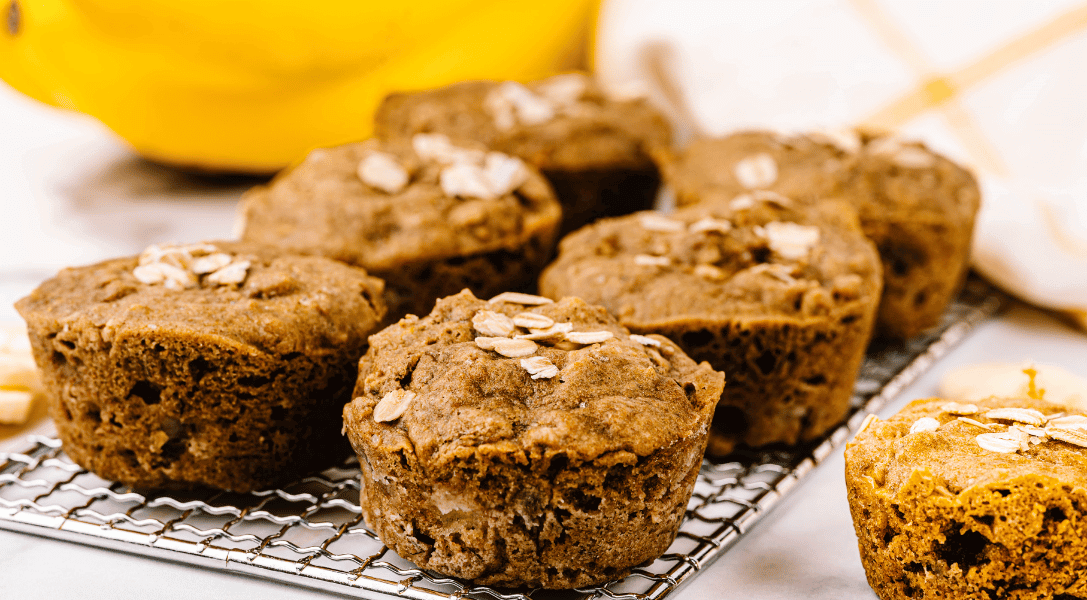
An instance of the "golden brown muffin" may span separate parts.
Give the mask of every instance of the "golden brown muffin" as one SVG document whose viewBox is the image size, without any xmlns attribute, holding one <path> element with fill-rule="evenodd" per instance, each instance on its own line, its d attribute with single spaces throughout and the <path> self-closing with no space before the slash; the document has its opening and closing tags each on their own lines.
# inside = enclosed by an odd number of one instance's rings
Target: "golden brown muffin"
<svg viewBox="0 0 1087 600">
<path fill-rule="evenodd" d="M 846 450 L 846 483 L 861 556 L 870 585 L 882 599 L 961 598 L 1069 599 L 1087 597 L 1087 474 L 1087 418 L 1079 413 L 1066 413 L 1048 402 L 1026 399 L 989 399 L 966 405 L 933 398 L 913 402 L 888 421 L 871 420 Z"/>
<path fill-rule="evenodd" d="M 757 446 L 778 442 L 793 443 L 818 438 L 846 415 L 854 380 L 870 336 L 880 288 L 880 263 L 872 244 L 861 234 L 855 213 L 845 203 L 798 206 L 777 195 L 757 194 L 731 202 L 705 203 L 684 208 L 668 216 L 652 212 L 602 220 L 562 239 L 559 257 L 544 272 L 539 282 L 542 294 L 555 298 L 574 294 L 610 310 L 631 332 L 662 334 L 679 344 L 694 360 L 705 360 L 728 375 L 729 383 L 718 407 L 710 449 L 715 455 L 727 452 L 735 441 Z"/>
<path fill-rule="evenodd" d="M 677 154 L 659 153 L 668 182 L 674 186 L 678 205 L 724 200 L 755 190 L 767 190 L 812 203 L 827 197 L 844 198 L 857 208 L 865 234 L 878 246 L 884 267 L 884 286 L 876 327 L 878 335 L 902 339 L 912 337 L 938 324 L 944 310 L 960 288 L 966 273 L 974 221 L 981 199 L 975 179 L 969 172 L 918 143 L 905 143 L 892 138 L 846 132 L 784 136 L 767 132 L 742 132 L 722 138 L 695 140 L 687 150 Z"/>
<path fill-rule="evenodd" d="M 624 576 L 633 567 L 663 554 L 675 536 L 698 473 L 713 409 L 723 385 L 723 375 L 693 361 L 666 338 L 633 336 L 602 309 L 571 297 L 555 303 L 541 297 L 503 294 L 486 303 L 465 292 L 439 301 L 429 317 L 409 317 L 373 336 L 370 349 L 361 362 L 355 398 L 344 410 L 345 429 L 361 461 L 361 511 L 385 544 L 420 567 L 489 585 L 564 588 L 591 585 Z"/>
<path fill-rule="evenodd" d="M 570 231 L 599 218 L 651 208 L 661 180 L 650 154 L 655 150 L 670 145 L 670 129 L 663 116 L 642 99 L 620 100 L 607 97 L 592 78 L 576 72 L 526 84 L 509 81 L 469 81 L 429 91 L 389 95 L 375 113 L 375 135 L 387 140 L 403 140 L 417 133 L 441 132 L 456 141 L 473 141 L 521 158 L 539 169 L 552 185 L 563 207 L 563 232 Z"/>
<path fill-rule="evenodd" d="M 242 205 L 242 240 L 282 247 L 296 252 L 327 256 L 359 266 L 385 280 L 389 323 L 407 314 L 427 314 L 436 299 L 467 288 L 487 296 L 503 290 L 530 288 L 552 252 L 562 212 L 546 182 L 535 170 L 509 155 L 485 151 L 480 145 L 454 146 L 442 135 L 419 135 L 400 146 L 375 140 L 314 151 L 301 165 L 280 175 L 269 185 L 248 191 Z"/>
<path fill-rule="evenodd" d="M 53 419 L 68 456 L 101 477 L 134 486 L 179 488 L 205 485 L 238 492 L 276 485 L 344 458 L 347 447 L 338 441 L 339 413 L 349 396 L 366 341 L 384 315 L 381 281 L 360 270 L 326 258 L 287 255 L 273 249 L 229 241 L 179 246 L 153 246 L 140 255 L 62 271 L 15 305 L 26 321 L 36 361 L 42 372 Z"/>
</svg>

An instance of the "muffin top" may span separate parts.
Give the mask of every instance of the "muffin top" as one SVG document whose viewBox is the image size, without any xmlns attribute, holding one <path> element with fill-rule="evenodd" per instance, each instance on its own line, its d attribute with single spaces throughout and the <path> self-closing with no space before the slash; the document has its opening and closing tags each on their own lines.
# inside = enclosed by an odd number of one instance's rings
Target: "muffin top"
<svg viewBox="0 0 1087 600">
<path fill-rule="evenodd" d="M 674 154 L 660 153 L 666 180 L 674 187 L 678 205 L 726 199 L 755 190 L 768 190 L 803 201 L 814 201 L 830 196 L 842 197 L 855 205 L 862 220 L 933 219 L 971 222 L 980 202 L 976 181 L 968 171 L 918 142 L 908 142 L 893 136 L 872 134 L 848 130 L 838 130 L 788 135 L 765 131 L 745 131 L 719 138 L 696 139 L 684 150 Z"/>
<path fill-rule="evenodd" d="M 354 400 L 344 410 L 346 427 L 357 437 L 413 453 L 431 476 L 437 478 L 464 461 L 530 461 L 562 454 L 572 462 L 593 460 L 606 455 L 644 456 L 681 440 L 705 434 L 723 386 L 723 376 L 704 363 L 696 364 L 665 337 L 632 335 L 603 310 L 574 297 L 555 302 L 534 295 L 505 293 L 484 302 L 467 291 L 439 300 L 433 312 L 421 320 L 411 315 L 370 338 L 370 348 L 362 360 Z"/>
<path fill-rule="evenodd" d="M 970 172 L 954 162 L 932 151 L 921 142 L 907 142 L 892 136 L 861 135 L 863 146 L 857 154 L 857 165 L 843 193 L 857 206 L 863 221 L 876 220 L 905 222 L 923 220 L 951 223 L 970 231 L 981 200 L 976 180 Z"/>
<path fill-rule="evenodd" d="M 194 244 L 150 246 L 138 257 L 119 258 L 87 266 L 66 268 L 15 304 L 31 329 L 86 347 L 108 350 L 113 341 L 126 336 L 171 335 L 231 345 L 251 346 L 262 351 L 284 354 L 294 352 L 333 352 L 344 347 L 361 348 L 384 315 L 383 282 L 362 270 L 326 258 L 291 255 L 275 249 L 238 242 L 207 242 Z"/>
<path fill-rule="evenodd" d="M 1087 487 L 1087 417 L 1080 411 L 1069 410 L 1045 401 L 1026 398 L 993 398 L 965 403 L 930 398 L 915 401 L 887 421 L 873 420 L 859 432 L 847 451 L 853 476 L 870 478 L 875 486 L 893 491 L 905 486 L 917 472 L 926 472 L 935 487 L 956 494 L 975 486 L 979 487 L 1027 476 L 1055 478 L 1066 484 Z"/>
<path fill-rule="evenodd" d="M 861 142 L 848 137 L 812 134 L 789 136 L 761 131 L 745 131 L 723 137 L 694 139 L 683 151 L 659 154 L 666 180 L 675 190 L 677 204 L 681 206 L 704 201 L 726 201 L 740 194 L 756 190 L 769 190 L 790 198 L 805 200 L 837 195 L 841 192 L 856 161 L 856 154 Z"/>
<path fill-rule="evenodd" d="M 284 247 L 301 253 L 323 255 L 357 265 L 380 274 L 412 261 L 432 261 L 517 247 L 538 236 L 553 237 L 562 212 L 549 186 L 535 170 L 516 158 L 489 150 L 478 144 L 454 145 L 443 135 L 421 134 L 393 144 L 374 140 L 313 151 L 301 164 L 277 177 L 267 186 L 254 188 L 243 198 L 240 227 L 244 241 Z"/>
<path fill-rule="evenodd" d="M 671 144 L 670 128 L 662 115 L 642 99 L 608 98 L 592 78 L 580 73 L 569 73 L 526 84 L 510 81 L 468 81 L 424 92 L 391 94 L 377 109 L 375 130 L 378 137 L 391 140 L 404 139 L 421 132 L 444 133 L 457 142 L 476 141 L 521 158 L 541 169 L 583 170 L 621 167 L 642 168 L 651 163 L 649 152 Z"/>
<path fill-rule="evenodd" d="M 861 233 L 854 210 L 844 203 L 827 201 L 816 206 L 800 206 L 788 199 L 769 192 L 754 192 L 723 202 L 707 202 L 678 210 L 671 215 L 647 212 L 597 222 L 562 239 L 558 259 L 544 271 L 539 289 L 547 296 L 579 295 L 591 303 L 602 304 L 630 328 L 644 331 L 675 320 L 694 318 L 711 322 L 735 318 L 766 318 L 815 319 L 859 317 L 880 296 L 881 266 L 874 247 Z"/>
</svg>

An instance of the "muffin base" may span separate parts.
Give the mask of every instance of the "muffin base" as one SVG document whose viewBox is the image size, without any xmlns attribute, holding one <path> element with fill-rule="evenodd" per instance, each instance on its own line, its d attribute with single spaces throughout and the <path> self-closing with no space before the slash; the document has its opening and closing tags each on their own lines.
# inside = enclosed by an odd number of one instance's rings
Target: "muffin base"
<svg viewBox="0 0 1087 600">
<path fill-rule="evenodd" d="M 353 360 L 332 356 L 309 356 L 298 352 L 279 356 L 225 340 L 189 339 L 185 332 L 162 330 L 113 340 L 108 351 L 90 347 L 72 334 L 31 331 L 31 341 L 48 390 L 49 409 L 66 453 L 78 464 L 100 476 L 138 488 L 183 489 L 204 486 L 241 492 L 274 486 L 343 459 L 350 450 L 338 434 L 341 406 L 349 399 L 356 371 Z M 313 387 L 319 381 L 328 382 L 323 388 Z"/>
<path fill-rule="evenodd" d="M 868 237 L 876 244 L 883 264 L 884 284 L 875 327 L 875 336 L 890 339 L 905 340 L 918 335 L 939 324 L 944 311 L 962 287 L 969 267 L 968 261 L 970 233 L 942 219 L 926 218 L 922 214 L 909 219 L 883 220 L 862 220 L 862 227 Z"/>
<path fill-rule="evenodd" d="M 893 498 L 877 492 L 873 484 L 855 475 L 847 478 L 850 508 L 856 527 L 861 558 L 870 585 L 881 599 L 932 598 L 998 598 L 1032 599 L 1077 598 L 1087 595 L 1087 581 L 1076 575 L 1087 570 L 1087 538 L 1073 534 L 1087 523 L 1087 493 L 1081 488 L 1074 490 L 1051 477 L 1025 476 L 974 488 L 949 498 L 935 490 L 933 479 L 920 470 Z"/>
<path fill-rule="evenodd" d="M 573 461 L 561 453 L 530 457 L 526 466 L 517 455 L 470 456 L 455 466 L 452 477 L 437 484 L 422 471 L 409 447 L 372 444 L 371 439 L 381 437 L 348 427 L 350 438 L 359 456 L 361 469 L 361 507 L 367 522 L 390 548 L 417 565 L 485 585 L 561 589 L 599 584 L 628 575 L 631 568 L 660 556 L 674 540 L 699 471 L 705 438 L 686 440 L 643 457 L 622 451 L 609 453 L 587 462 Z"/>
<path fill-rule="evenodd" d="M 388 326 L 408 314 L 424 316 L 431 312 L 437 299 L 455 294 L 467 288 L 479 297 L 488 298 L 505 291 L 534 292 L 537 276 L 551 256 L 551 236 L 531 238 L 523 247 L 512 250 L 502 250 L 461 257 L 453 257 L 435 261 L 423 261 L 408 263 L 395 270 L 371 272 L 386 281 L 385 298 L 388 311 L 384 322 Z"/>
<path fill-rule="evenodd" d="M 793 444 L 818 438 L 847 416 L 855 376 L 863 360 L 874 316 L 872 311 L 858 305 L 851 311 L 844 311 L 825 320 L 799 321 L 773 318 L 723 321 L 688 320 L 645 327 L 630 323 L 630 330 L 637 333 L 658 333 L 672 339 L 695 361 L 707 361 L 714 369 L 727 372 L 727 383 L 715 413 L 708 452 L 716 456 L 728 454 L 736 443 L 759 446 L 775 443 Z"/>
</svg>

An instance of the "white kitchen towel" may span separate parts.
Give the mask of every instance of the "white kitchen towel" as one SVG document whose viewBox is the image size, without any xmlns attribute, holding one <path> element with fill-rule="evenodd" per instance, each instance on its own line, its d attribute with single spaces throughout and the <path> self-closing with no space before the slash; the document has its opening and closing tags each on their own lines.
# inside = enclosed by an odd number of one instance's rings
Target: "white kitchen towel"
<svg viewBox="0 0 1087 600">
<path fill-rule="evenodd" d="M 617 94 L 646 93 L 674 120 L 681 140 L 692 134 L 719 135 L 746 128 L 770 128 L 787 131 L 857 126 L 893 131 L 918 140 L 974 169 L 984 191 L 975 237 L 973 264 L 984 276 L 1027 301 L 1076 314 L 1087 329 L 1087 3 L 1082 0 L 1011 1 L 825 0 L 606 0 L 601 11 L 594 57 L 596 69 L 605 87 Z"/>
</svg>

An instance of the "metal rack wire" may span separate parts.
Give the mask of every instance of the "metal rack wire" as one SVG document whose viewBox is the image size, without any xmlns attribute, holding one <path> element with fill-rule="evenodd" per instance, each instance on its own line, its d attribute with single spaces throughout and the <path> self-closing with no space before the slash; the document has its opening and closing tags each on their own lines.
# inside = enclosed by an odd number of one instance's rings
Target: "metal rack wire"
<svg viewBox="0 0 1087 600">
<path fill-rule="evenodd" d="M 390 596 L 426 600 L 459 598 L 510 600 L 553 598 L 576 600 L 657 600 L 670 594 L 731 547 L 814 468 L 850 437 L 868 413 L 876 412 L 979 323 L 996 312 L 1003 301 L 987 284 L 972 278 L 935 332 L 907 344 L 871 347 L 855 387 L 851 417 L 822 440 L 805 446 L 741 452 L 720 463 L 704 462 L 678 536 L 665 555 L 622 579 L 602 586 L 565 592 L 505 590 L 479 586 L 418 569 L 385 547 L 364 524 L 358 505 L 357 463 L 351 462 L 278 489 L 246 494 L 216 493 L 145 495 L 101 479 L 69 461 L 56 438 L 30 437 L 25 452 L 0 453 L 0 527 L 136 554 L 289 582 L 298 585 L 367 598 Z"/>
</svg>

